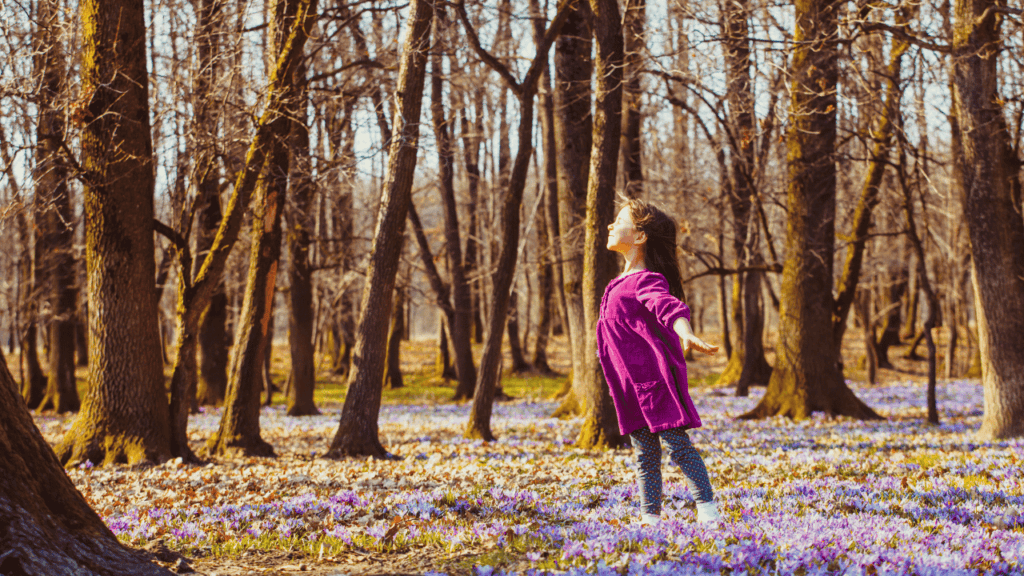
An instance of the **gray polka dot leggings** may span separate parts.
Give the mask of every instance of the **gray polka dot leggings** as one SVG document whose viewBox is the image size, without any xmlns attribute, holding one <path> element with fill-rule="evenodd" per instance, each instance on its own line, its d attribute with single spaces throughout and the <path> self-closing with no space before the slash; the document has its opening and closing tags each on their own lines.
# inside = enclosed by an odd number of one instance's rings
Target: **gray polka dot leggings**
<svg viewBox="0 0 1024 576">
<path fill-rule="evenodd" d="M 656 434 L 645 427 L 630 433 L 637 459 L 637 467 L 642 513 L 659 514 L 661 510 L 662 491 L 661 456 L 661 447 L 659 436 L 669 445 L 671 461 L 681 468 L 690 492 L 698 503 L 705 503 L 713 501 L 713 493 L 706 467 L 700 454 L 692 444 L 684 428 L 676 428 L 662 431 Z"/>
</svg>

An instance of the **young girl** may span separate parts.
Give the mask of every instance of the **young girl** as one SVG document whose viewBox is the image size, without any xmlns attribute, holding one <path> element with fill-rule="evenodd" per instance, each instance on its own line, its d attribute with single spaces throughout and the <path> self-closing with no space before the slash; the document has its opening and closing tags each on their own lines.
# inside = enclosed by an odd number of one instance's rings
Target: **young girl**
<svg viewBox="0 0 1024 576">
<path fill-rule="evenodd" d="M 658 522 L 661 508 L 662 488 L 660 438 L 668 444 L 672 461 L 682 469 L 691 493 L 696 501 L 698 522 L 718 521 L 719 515 L 704 462 L 689 440 L 686 429 L 701 427 L 701 421 L 689 396 L 684 351 L 691 348 L 712 355 L 719 349 L 694 336 L 689 322 L 690 310 L 682 301 L 683 293 L 676 251 L 676 227 L 671 218 L 650 203 L 633 199 L 626 202 L 610 226 L 607 248 L 625 256 L 624 271 L 609 283 L 603 296 L 597 328 L 598 354 L 617 413 L 621 433 L 630 435 L 636 451 L 643 524 Z"/>
</svg>

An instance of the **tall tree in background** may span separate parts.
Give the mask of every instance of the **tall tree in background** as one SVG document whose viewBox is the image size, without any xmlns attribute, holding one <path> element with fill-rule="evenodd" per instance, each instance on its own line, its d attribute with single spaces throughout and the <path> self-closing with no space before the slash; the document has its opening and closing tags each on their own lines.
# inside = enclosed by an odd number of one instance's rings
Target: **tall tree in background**
<svg viewBox="0 0 1024 576">
<path fill-rule="evenodd" d="M 314 220 L 313 201 L 316 188 L 313 181 L 307 106 L 308 94 L 305 65 L 300 65 L 293 79 L 296 86 L 296 102 L 293 110 L 294 120 L 291 127 L 289 193 L 290 201 L 287 206 L 286 215 L 288 222 L 287 242 L 290 255 L 289 326 L 288 330 L 291 362 L 290 384 L 287 393 L 287 414 L 293 416 L 320 414 L 314 403 L 315 369 L 313 334 L 314 324 L 312 268 L 310 258 Z"/>
<path fill-rule="evenodd" d="M 195 278 L 213 244 L 223 216 L 220 198 L 220 176 L 217 163 L 216 130 L 218 115 L 223 111 L 216 108 L 214 90 L 218 74 L 222 72 L 220 40 L 225 28 L 225 0 L 198 0 L 195 31 L 196 55 L 192 94 L 194 117 L 191 134 L 196 157 L 194 169 L 195 202 L 197 207 L 195 253 L 191 274 Z M 229 345 L 226 330 L 228 297 L 221 278 L 217 284 L 200 321 L 197 350 L 198 354 L 197 400 L 205 405 L 218 405 L 223 402 L 227 383 L 227 366 Z"/>
<path fill-rule="evenodd" d="M 409 8 L 402 51 L 396 95 L 393 134 L 398 137 L 391 137 L 387 170 L 363 293 L 347 393 L 338 427 L 327 454 L 332 457 L 367 455 L 380 458 L 389 456 L 379 439 L 378 422 L 386 357 L 386 342 L 393 303 L 392 299 L 402 246 L 418 150 L 419 124 L 433 11 L 433 0 L 413 0 Z"/>
<path fill-rule="evenodd" d="M 752 200 L 753 195 L 758 193 L 755 183 L 755 151 L 756 135 L 753 82 L 751 78 L 752 66 L 748 20 L 750 16 L 747 0 L 722 2 L 721 11 L 726 66 L 728 115 L 727 133 L 731 151 L 729 171 L 728 199 L 733 218 L 733 245 L 737 270 L 754 267 L 761 263 L 757 217 Z M 736 330 L 729 361 L 719 380 L 719 386 L 735 384 L 737 396 L 745 396 L 751 384 L 767 384 L 771 374 L 771 368 L 765 359 L 762 334 L 764 324 L 761 290 L 763 272 L 749 269 L 737 274 L 733 279 L 733 316 Z"/>
<path fill-rule="evenodd" d="M 0 544 L 0 554 L 4 574 L 44 574 L 58 576 L 171 575 L 170 571 L 151 562 L 148 556 L 123 546 L 77 490 L 37 427 L 17 391 L 17 387 L 4 359 L 0 354 L 0 450 L 5 456 L 0 462 L 0 524 L 3 528 L 3 540 Z"/>
<path fill-rule="evenodd" d="M 195 458 L 188 446 L 187 427 L 188 414 L 195 388 L 195 350 L 202 312 L 207 307 L 223 279 L 229 254 L 239 234 L 249 202 L 260 178 L 262 169 L 276 139 L 288 134 L 291 120 L 286 111 L 293 96 L 292 75 L 302 56 L 306 40 L 315 19 L 316 0 L 295 0 L 298 4 L 290 32 L 270 75 L 266 107 L 258 122 L 247 153 L 236 178 L 233 191 L 214 241 L 195 277 L 180 271 L 177 307 L 177 333 L 175 361 L 171 378 L 171 415 L 172 449 L 178 457 Z M 175 240 L 182 271 L 192 270 L 191 257 L 187 242 L 172 231 L 164 231 Z"/>
<path fill-rule="evenodd" d="M 632 198 L 639 197 L 643 190 L 642 155 L 642 134 L 643 116 L 641 108 L 643 92 L 642 87 L 643 60 L 646 47 L 646 0 L 626 0 L 622 26 L 624 49 L 624 72 L 623 77 L 621 147 L 623 177 L 625 196 Z"/>
<path fill-rule="evenodd" d="M 1003 438 L 1024 435 L 1024 349 L 1019 345 L 1024 337 L 1024 222 L 1021 217 L 1020 156 L 1010 140 L 998 87 L 998 62 L 995 56 L 1001 43 L 1000 26 L 1005 5 L 997 0 L 956 0 L 953 45 L 954 104 L 963 154 L 959 183 L 973 258 L 973 282 L 978 320 L 978 333 L 982 364 L 982 381 L 984 389 L 984 415 L 979 435 L 988 438 Z"/>
<path fill-rule="evenodd" d="M 283 59 L 296 58 L 294 67 L 285 65 L 287 73 L 278 78 L 285 93 L 282 98 L 284 121 L 275 124 L 268 137 L 266 161 L 256 192 L 248 275 L 231 358 L 225 406 L 218 431 L 207 440 L 207 453 L 274 456 L 273 448 L 261 437 L 259 424 L 260 392 L 264 383 L 264 372 L 272 339 L 270 328 L 273 311 L 282 240 L 281 220 L 287 196 L 292 136 L 297 129 L 295 118 L 299 115 L 298 108 L 305 105 L 300 83 L 304 81 L 305 69 L 301 63 L 302 50 L 309 33 L 307 18 L 315 20 L 315 7 L 310 5 L 307 11 L 305 4 L 316 0 L 277 0 L 272 7 L 270 54 L 280 69 Z M 268 375 L 266 383 L 269 398 L 271 382 Z M 301 44 L 299 49 L 289 48 L 289 44 Z"/>
<path fill-rule="evenodd" d="M 792 68 L 790 123 L 788 138 L 788 169 L 786 254 L 783 271 L 777 360 L 765 395 L 756 407 L 743 416 L 750 419 L 782 414 L 792 418 L 807 418 L 815 411 L 861 418 L 878 418 L 873 410 L 860 401 L 846 385 L 839 367 L 838 347 L 834 344 L 832 320 L 833 309 L 832 282 L 835 228 L 836 178 L 835 155 L 836 134 L 838 10 L 840 3 L 835 0 L 797 0 Z"/>
<path fill-rule="evenodd" d="M 90 370 L 88 386 L 80 414 L 56 450 L 61 462 L 67 464 L 86 460 L 96 463 L 162 462 L 170 457 L 170 435 L 154 283 L 156 275 L 153 217 L 154 180 L 153 155 L 149 117 L 145 19 L 143 3 L 122 0 L 84 0 L 79 7 L 83 24 L 80 99 L 75 113 L 84 125 L 80 137 L 84 187 L 84 219 L 89 302 Z"/>
<path fill-rule="evenodd" d="M 508 312 L 519 249 L 520 208 L 530 160 L 533 150 L 532 140 L 534 101 L 542 71 L 547 59 L 549 50 L 567 17 L 572 0 L 566 0 L 561 3 L 521 83 L 505 65 L 483 49 L 466 12 L 464 1 L 456 5 L 471 45 L 484 62 L 500 75 L 519 102 L 520 122 L 517 135 L 518 146 L 507 189 L 503 191 L 500 219 L 501 248 L 492 275 L 492 294 L 483 351 L 469 419 L 465 433 L 466 437 L 491 441 L 495 439 L 489 425 L 497 385 L 500 377 L 501 343 Z"/>
<path fill-rule="evenodd" d="M 451 121 L 446 117 L 443 96 L 442 50 L 438 49 L 433 51 L 431 67 L 431 115 L 437 150 L 440 175 L 439 181 L 444 219 L 444 232 L 447 250 L 452 301 L 452 311 L 448 320 L 458 382 L 457 390 L 472 390 L 476 380 L 476 370 L 472 353 L 472 297 L 470 285 L 466 278 L 466 265 L 461 245 L 454 181 L 454 148 Z M 437 8 L 435 15 L 435 45 L 448 48 L 446 31 L 447 19 L 443 8 Z"/>
<path fill-rule="evenodd" d="M 45 395 L 39 405 L 41 409 L 53 409 L 59 413 L 79 410 L 80 402 L 75 380 L 75 316 L 77 309 L 76 271 L 74 253 L 74 226 L 75 218 L 68 181 L 68 171 L 62 151 L 66 138 L 66 128 L 60 104 L 66 95 L 66 84 L 63 43 L 59 33 L 62 15 L 56 0 L 40 0 L 37 4 L 34 63 L 35 74 L 39 84 L 37 92 L 38 122 L 36 128 L 36 153 L 35 182 L 37 210 L 37 267 L 41 267 L 44 280 L 40 296 L 49 302 L 50 319 L 47 335 L 49 342 L 49 370 Z"/>
<path fill-rule="evenodd" d="M 606 286 L 618 271 L 617 256 L 606 248 L 607 226 L 614 218 L 615 185 L 623 114 L 623 74 L 624 44 L 622 22 L 616 0 L 591 0 L 594 36 L 597 44 L 594 129 L 594 137 L 590 160 L 585 229 L 583 295 L 585 325 L 584 342 L 585 357 L 584 372 L 574 377 L 581 382 L 576 388 L 580 393 L 584 419 L 576 445 L 585 448 L 620 446 L 623 442 L 614 408 L 598 357 L 596 332 L 600 303 Z"/>
<path fill-rule="evenodd" d="M 593 72 L 591 26 L 592 15 L 590 5 L 582 0 L 569 3 L 570 11 L 555 45 L 554 61 L 554 129 L 557 152 L 557 191 L 559 207 L 558 221 L 562 262 L 562 285 L 558 288 L 564 295 L 567 323 L 567 331 L 572 359 L 572 387 L 556 414 L 578 414 L 581 409 L 579 402 L 582 391 L 578 390 L 579 376 L 585 369 L 585 335 L 584 308 L 582 299 L 584 224 L 592 142 L 591 81 Z"/>
</svg>

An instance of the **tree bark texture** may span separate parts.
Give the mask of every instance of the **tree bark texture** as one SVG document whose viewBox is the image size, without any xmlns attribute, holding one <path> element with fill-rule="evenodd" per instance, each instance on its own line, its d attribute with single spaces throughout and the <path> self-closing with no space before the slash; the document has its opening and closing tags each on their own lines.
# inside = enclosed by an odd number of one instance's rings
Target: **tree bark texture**
<svg viewBox="0 0 1024 576">
<path fill-rule="evenodd" d="M 593 17 L 588 2 L 576 1 L 555 44 L 554 65 L 554 128 L 557 151 L 557 160 L 560 244 L 562 260 L 562 283 L 560 287 L 565 303 L 568 337 L 572 357 L 573 387 L 558 412 L 578 412 L 578 394 L 575 387 L 582 379 L 574 377 L 584 371 L 585 358 L 584 341 L 585 327 L 582 295 L 584 226 L 592 142 L 591 81 L 593 70 L 590 22 Z"/>
<path fill-rule="evenodd" d="M 625 195 L 631 198 L 639 197 L 643 190 L 642 156 L 641 151 L 643 117 L 641 107 L 643 94 L 642 89 L 642 78 L 644 55 L 646 48 L 645 28 L 646 24 L 646 0 L 626 0 L 622 26 L 624 49 L 624 70 L 623 79 L 621 145 L 623 179 Z"/>
<path fill-rule="evenodd" d="M 154 181 L 153 154 L 149 120 L 145 17 L 143 4 L 124 0 L 87 0 L 79 6 L 83 26 L 81 88 L 84 105 L 78 113 L 84 124 L 80 137 L 83 174 L 85 238 L 88 286 L 91 366 L 87 393 L 77 419 L 56 450 L 61 462 L 68 465 L 87 460 L 96 464 L 162 462 L 170 457 L 170 435 L 154 282 L 156 276 L 153 213 Z"/>
<path fill-rule="evenodd" d="M 1019 345 L 1024 336 L 1024 221 L 1021 217 L 1021 183 L 1019 177 L 1020 162 L 1012 148 L 998 90 L 997 54 L 1000 44 L 999 21 L 1001 16 L 994 11 L 1001 3 L 994 0 L 956 0 L 953 46 L 954 101 L 963 153 L 960 189 L 973 259 L 973 283 L 978 321 L 978 331 L 984 392 L 984 416 L 979 433 L 980 437 L 997 439 L 1024 435 L 1024 349 Z"/>
<path fill-rule="evenodd" d="M 17 391 L 17 387 L 4 359 L 0 356 L 0 450 L 3 454 L 0 477 L 0 569 L 4 574 L 36 576 L 86 576 L 171 575 L 170 571 L 152 563 L 144 553 L 124 547 L 79 493 L 36 426 Z"/>
<path fill-rule="evenodd" d="M 50 318 L 46 336 L 49 341 L 49 370 L 45 393 L 39 405 L 41 409 L 52 409 L 59 413 L 79 410 L 80 401 L 75 382 L 75 318 L 77 303 L 76 272 L 74 254 L 74 213 L 68 181 L 68 170 L 61 149 L 66 139 L 64 112 L 58 107 L 66 94 L 65 66 L 58 31 L 62 22 L 59 7 L 54 0 L 44 0 L 37 3 L 34 67 L 39 83 L 40 97 L 37 103 L 39 118 L 36 128 L 36 164 L 34 176 L 37 208 L 37 247 L 44 278 L 45 298 L 49 302 Z"/>
<path fill-rule="evenodd" d="M 835 221 L 836 173 L 834 158 L 836 134 L 836 89 L 838 77 L 836 43 L 838 39 L 837 10 L 840 4 L 834 0 L 797 0 L 795 43 L 792 59 L 792 95 L 788 153 L 789 179 L 787 195 L 788 216 L 776 364 L 766 394 L 755 408 L 743 417 L 754 418 L 782 415 L 798 419 L 806 418 L 816 411 L 859 418 L 877 418 L 876 414 L 853 394 L 844 382 L 832 333 L 832 275 Z"/>
<path fill-rule="evenodd" d="M 624 44 L 622 23 L 617 0 L 591 0 L 594 36 L 597 45 L 594 126 L 586 204 L 583 280 L 582 287 L 585 331 L 582 337 L 585 361 L 582 372 L 574 375 L 583 409 L 583 421 L 576 445 L 582 448 L 617 447 L 623 444 L 614 407 L 598 358 L 596 327 L 600 310 L 600 303 L 606 286 L 616 274 L 618 268 L 615 254 L 606 248 L 607 226 L 614 218 L 616 176 L 623 117 L 623 76 Z"/>
<path fill-rule="evenodd" d="M 381 398 L 381 386 L 386 360 L 386 342 L 392 307 L 392 299 L 402 246 L 418 150 L 419 124 L 434 3 L 430 0 L 413 0 L 410 6 L 405 39 L 403 44 L 396 97 L 393 137 L 390 144 L 388 166 L 362 299 L 347 393 L 339 425 L 329 449 L 329 455 L 333 457 L 365 455 L 381 458 L 388 455 L 379 438 L 377 423 Z"/>
</svg>

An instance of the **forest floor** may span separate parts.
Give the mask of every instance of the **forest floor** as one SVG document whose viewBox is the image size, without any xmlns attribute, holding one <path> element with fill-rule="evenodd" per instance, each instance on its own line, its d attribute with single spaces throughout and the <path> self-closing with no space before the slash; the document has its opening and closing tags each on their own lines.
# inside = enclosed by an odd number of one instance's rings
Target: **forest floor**
<svg viewBox="0 0 1024 576">
<path fill-rule="evenodd" d="M 765 389 L 756 387 L 746 399 L 714 386 L 726 358 L 699 358 L 690 363 L 691 392 L 705 425 L 690 434 L 705 459 L 725 521 L 713 526 L 696 526 L 693 504 L 678 469 L 666 465 L 663 523 L 640 526 L 631 450 L 586 451 L 573 446 L 581 421 L 550 418 L 564 377 L 507 376 L 502 383 L 514 400 L 497 404 L 491 424 L 499 440 L 488 444 L 461 438 L 470 405 L 450 403 L 453 386 L 433 377 L 434 344 L 408 341 L 402 351 L 406 388 L 385 391 L 379 422 L 382 441 L 401 460 L 322 459 L 337 426 L 344 392 L 342 383 L 325 375 L 317 392 L 320 416 L 288 417 L 279 403 L 261 413 L 262 437 L 275 447 L 278 457 L 217 460 L 196 466 L 173 462 L 147 467 L 74 468 L 68 471 L 77 487 L 124 543 L 152 551 L 160 562 L 208 575 L 289 574 L 496 574 L 500 573 L 695 574 L 1011 574 L 1024 564 L 1024 482 L 1020 474 L 1024 441 L 981 442 L 972 434 L 980 425 L 982 392 L 977 380 L 939 381 L 940 426 L 925 422 L 924 362 L 899 359 L 906 347 L 892 349 L 897 369 L 880 371 L 878 385 L 859 384 L 856 369 L 864 352 L 852 344 L 847 354 L 853 391 L 886 418 L 874 422 L 834 419 L 740 421 L 734 418 L 755 405 Z M 190 419 L 190 438 L 197 449 L 217 428 L 221 410 L 208 408 Z M 47 440 L 54 444 L 70 426 L 72 419 L 44 414 L 35 418 Z M 563 374 L 568 370 L 565 340 L 560 338 L 551 346 L 552 366 Z M 283 349 L 274 354 L 275 379 L 282 379 L 288 362 Z"/>
</svg>

